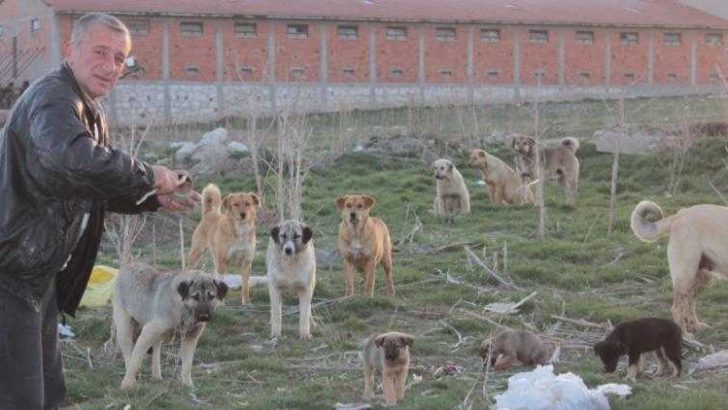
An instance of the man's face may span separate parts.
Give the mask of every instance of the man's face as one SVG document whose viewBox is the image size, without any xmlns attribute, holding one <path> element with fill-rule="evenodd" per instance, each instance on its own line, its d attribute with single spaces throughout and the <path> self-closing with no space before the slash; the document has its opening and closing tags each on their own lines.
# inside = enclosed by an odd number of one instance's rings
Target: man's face
<svg viewBox="0 0 728 410">
<path fill-rule="evenodd" d="M 69 44 L 68 49 L 67 61 L 81 87 L 92 99 L 103 96 L 110 92 L 125 69 L 125 60 L 131 49 L 131 41 L 125 34 L 117 32 L 101 24 L 97 23 L 90 26 L 77 44 Z"/>
</svg>

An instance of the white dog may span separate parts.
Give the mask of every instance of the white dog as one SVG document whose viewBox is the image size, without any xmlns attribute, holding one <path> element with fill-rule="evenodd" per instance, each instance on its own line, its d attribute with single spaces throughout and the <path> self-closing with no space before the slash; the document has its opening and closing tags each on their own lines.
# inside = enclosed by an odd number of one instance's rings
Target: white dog
<svg viewBox="0 0 728 410">
<path fill-rule="evenodd" d="M 454 216 L 460 214 L 468 214 L 470 211 L 470 196 L 467 187 L 461 174 L 450 160 L 444 159 L 437 159 L 433 164 L 436 181 L 436 197 L 434 203 L 435 214 L 446 216 Z"/>
<path fill-rule="evenodd" d="M 299 299 L 300 314 L 299 325 L 299 335 L 301 339 L 311 339 L 311 302 L 315 286 L 316 267 L 314 246 L 312 240 L 313 232 L 309 227 L 298 221 L 288 220 L 273 228 L 269 242 L 266 261 L 271 310 L 271 337 L 281 337 L 282 305 L 282 292 L 288 292 Z"/>
</svg>

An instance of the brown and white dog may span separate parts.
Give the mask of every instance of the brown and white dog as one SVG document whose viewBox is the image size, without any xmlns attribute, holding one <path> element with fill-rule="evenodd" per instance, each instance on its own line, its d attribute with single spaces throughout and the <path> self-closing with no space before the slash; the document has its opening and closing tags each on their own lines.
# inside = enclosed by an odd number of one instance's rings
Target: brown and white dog
<svg viewBox="0 0 728 410">
<path fill-rule="evenodd" d="M 564 137 L 556 147 L 536 147 L 536 140 L 529 136 L 517 134 L 512 138 L 512 149 L 517 153 L 517 169 L 521 176 L 537 180 L 536 159 L 536 152 L 538 152 L 542 171 L 542 179 L 547 180 L 556 178 L 566 191 L 567 202 L 573 205 L 576 201 L 579 180 L 580 166 L 576 153 L 579 148 L 579 141 L 574 137 Z"/>
<path fill-rule="evenodd" d="M 523 364 L 534 367 L 538 365 L 544 365 L 549 360 L 549 351 L 544 345 L 539 337 L 530 332 L 521 330 L 507 330 L 498 334 L 491 340 L 486 340 L 481 344 L 480 355 L 485 364 L 490 356 L 490 365 L 494 370 L 499 371 L 505 370 L 511 367 L 516 359 Z"/>
<path fill-rule="evenodd" d="M 233 193 L 226 195 L 224 200 L 219 189 L 215 184 L 209 184 L 202 192 L 202 218 L 193 234 L 190 251 L 188 257 L 188 267 L 193 270 L 198 264 L 205 250 L 208 249 L 213 259 L 216 275 L 227 273 L 229 268 L 240 272 L 242 276 L 242 285 L 241 298 L 243 304 L 250 303 L 250 280 L 252 265 L 256 249 L 256 218 L 257 210 L 261 205 L 258 195 L 251 193 Z"/>
<path fill-rule="evenodd" d="M 488 187 L 487 192 L 490 199 L 494 204 L 533 205 L 535 204 L 534 194 L 531 190 L 531 185 L 536 182 L 528 183 L 516 172 L 501 160 L 481 149 L 473 149 L 470 153 L 470 165 L 475 167 L 480 170 L 483 179 Z"/>
<path fill-rule="evenodd" d="M 696 296 L 711 279 L 728 279 L 728 207 L 704 204 L 681 209 L 675 215 L 665 216 L 660 206 L 651 201 L 641 201 L 631 213 L 631 229 L 641 241 L 652 242 L 666 236 L 670 238 L 667 250 L 667 257 L 673 288 L 673 298 L 672 313 L 675 321 L 688 336 L 693 332 L 708 329 L 708 325 L 699 321 L 696 312 Z"/>
<path fill-rule="evenodd" d="M 381 264 L 384 270 L 387 286 L 387 294 L 394 297 L 395 291 L 392 274 L 392 245 L 388 229 L 385 223 L 380 219 L 369 215 L 370 211 L 376 202 L 375 198 L 367 195 L 346 195 L 336 199 L 336 206 L 342 217 L 338 235 L 338 248 L 344 260 L 344 273 L 346 285 L 346 296 L 354 296 L 354 276 L 353 272 L 355 268 L 364 275 L 364 293 L 373 297 L 375 285 L 375 272 L 377 264 Z"/>
<path fill-rule="evenodd" d="M 453 216 L 470 213 L 470 195 L 464 180 L 461 174 L 450 160 L 444 159 L 438 159 L 432 164 L 436 180 L 436 196 L 434 202 L 435 215 L 447 216 L 451 217 Z"/>
<path fill-rule="evenodd" d="M 364 390 L 363 399 L 368 401 L 374 397 L 373 389 L 375 373 L 379 372 L 382 376 L 382 381 L 386 406 L 396 405 L 397 401 L 403 399 L 404 395 L 410 362 L 410 349 L 414 342 L 414 338 L 410 335 L 398 332 L 391 332 L 372 336 L 368 341 L 364 349 Z"/>
</svg>

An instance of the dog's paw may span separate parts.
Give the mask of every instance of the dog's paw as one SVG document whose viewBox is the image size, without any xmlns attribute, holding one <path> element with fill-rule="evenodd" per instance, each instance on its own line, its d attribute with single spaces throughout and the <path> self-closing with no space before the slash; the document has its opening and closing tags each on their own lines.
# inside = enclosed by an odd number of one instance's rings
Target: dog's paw
<svg viewBox="0 0 728 410">
<path fill-rule="evenodd" d="M 123 390 L 127 390 L 135 388 L 137 385 L 137 383 L 135 379 L 130 379 L 124 378 L 121 384 L 120 388 Z"/>
<path fill-rule="evenodd" d="M 706 323 L 700 321 L 696 321 L 695 327 L 695 331 L 698 332 L 706 331 L 707 330 L 711 329 L 711 326 Z"/>
<path fill-rule="evenodd" d="M 311 340 L 312 338 L 312 336 L 310 332 L 303 332 L 299 334 L 300 339 L 303 340 Z"/>
</svg>

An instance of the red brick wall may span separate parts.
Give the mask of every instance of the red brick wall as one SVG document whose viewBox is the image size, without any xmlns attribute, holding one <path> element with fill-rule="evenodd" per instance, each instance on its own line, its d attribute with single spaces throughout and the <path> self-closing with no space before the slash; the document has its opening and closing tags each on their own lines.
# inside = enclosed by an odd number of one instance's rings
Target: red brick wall
<svg viewBox="0 0 728 410">
<path fill-rule="evenodd" d="M 485 84 L 513 84 L 513 76 L 514 58 L 513 40 L 514 32 L 508 27 L 476 27 L 474 37 L 474 73 L 476 83 Z M 486 42 L 481 39 L 481 29 L 487 29 L 500 30 L 500 38 L 498 42 Z M 497 72 L 497 75 L 489 75 L 488 72 Z"/>
<path fill-rule="evenodd" d="M 438 84 L 439 83 L 457 83 L 461 84 L 467 82 L 467 55 L 468 41 L 470 26 L 466 25 L 433 25 L 424 27 L 425 49 L 425 79 L 426 83 Z M 455 28 L 455 39 L 452 41 L 442 41 L 437 38 L 437 27 Z M 449 77 L 440 71 L 448 71 L 452 74 Z"/>
<path fill-rule="evenodd" d="M 719 67 L 724 76 L 728 75 L 728 33 L 723 32 L 722 44 L 718 44 L 714 45 L 706 43 L 706 34 L 711 33 L 722 33 L 718 31 L 702 31 L 694 33 L 697 37 L 697 84 L 716 84 L 718 81 L 710 76 L 716 74 L 716 69 Z"/>
<path fill-rule="evenodd" d="M 270 25 L 267 21 L 259 20 L 225 20 L 221 22 L 223 29 L 224 67 L 224 81 L 260 82 L 266 81 L 268 38 Z M 235 22 L 256 24 L 256 37 L 240 37 L 235 34 Z"/>
<path fill-rule="evenodd" d="M 558 53 L 559 35 L 557 30 L 550 28 L 532 27 L 520 29 L 519 36 L 520 40 L 521 72 L 521 83 L 525 85 L 535 85 L 539 83 L 535 73 L 540 70 L 544 70 L 544 75 L 540 81 L 540 85 L 551 85 L 558 84 Z M 545 43 L 533 43 L 529 41 L 530 30 L 544 31 L 548 31 L 548 41 Z"/>
<path fill-rule="evenodd" d="M 601 85 L 605 84 L 606 76 L 605 70 L 606 36 L 606 32 L 602 30 L 597 30 L 589 28 L 584 29 L 568 30 L 563 31 L 564 41 L 564 81 L 566 85 Z M 584 44 L 577 41 L 576 31 L 588 31 L 593 33 L 593 40 L 592 44 Z M 588 78 L 585 78 L 581 73 L 589 73 Z"/>
<path fill-rule="evenodd" d="M 654 33 L 654 68 L 653 79 L 654 83 L 668 85 L 691 85 L 691 72 L 692 50 L 693 32 L 689 31 L 670 30 L 668 31 L 657 30 L 652 32 Z M 670 45 L 665 43 L 664 36 L 665 32 L 674 33 L 680 33 L 681 40 L 679 45 Z"/>
<path fill-rule="evenodd" d="M 369 39 L 371 28 L 370 24 L 358 23 L 330 23 L 328 30 L 328 55 L 327 57 L 329 81 L 333 83 L 350 82 L 369 82 L 369 61 L 368 57 L 369 49 Z M 351 26 L 358 26 L 358 39 L 339 38 L 336 28 L 340 25 Z M 354 69 L 354 75 L 344 73 L 345 69 Z"/>
<path fill-rule="evenodd" d="M 649 30 L 613 30 L 610 37 L 612 58 L 611 67 L 612 75 L 611 84 L 617 86 L 633 84 L 646 84 L 648 81 L 648 66 Z M 620 32 L 638 32 L 638 44 L 622 44 L 620 40 Z M 627 78 L 625 74 L 634 74 L 634 80 Z"/>
<path fill-rule="evenodd" d="M 377 67 L 378 81 L 384 83 L 411 83 L 416 82 L 418 78 L 419 56 L 419 38 L 418 27 L 413 25 L 399 24 L 382 24 L 376 26 L 376 43 L 377 55 L 376 59 Z M 406 39 L 402 40 L 391 40 L 387 39 L 387 26 L 406 27 L 407 31 Z M 402 70 L 402 75 L 398 76 L 391 74 L 394 68 Z"/>
<path fill-rule="evenodd" d="M 303 21 L 278 21 L 271 24 L 275 34 L 276 44 L 276 81 L 291 82 L 319 82 L 321 33 L 319 22 Z M 304 38 L 290 38 L 286 33 L 288 24 L 308 24 L 308 36 Z M 295 70 L 304 70 L 302 74 L 296 74 Z"/>
<path fill-rule="evenodd" d="M 170 78 L 174 80 L 205 81 L 216 81 L 216 60 L 215 39 L 218 20 L 212 19 L 183 18 L 170 20 L 169 29 L 169 44 Z M 199 37 L 183 37 L 180 28 L 180 22 L 203 22 L 203 35 Z M 187 67 L 197 67 L 200 72 L 196 75 L 192 75 L 187 72 Z"/>
<path fill-rule="evenodd" d="M 162 19 L 158 18 L 132 18 L 120 16 L 127 23 L 131 20 L 146 20 L 148 23 L 148 34 L 144 35 L 138 35 L 132 34 L 132 47 L 130 55 L 135 57 L 137 64 L 144 68 L 144 72 L 138 72 L 126 77 L 125 80 L 158 80 L 162 79 L 163 72 L 162 61 L 162 54 L 164 23 Z"/>
</svg>

